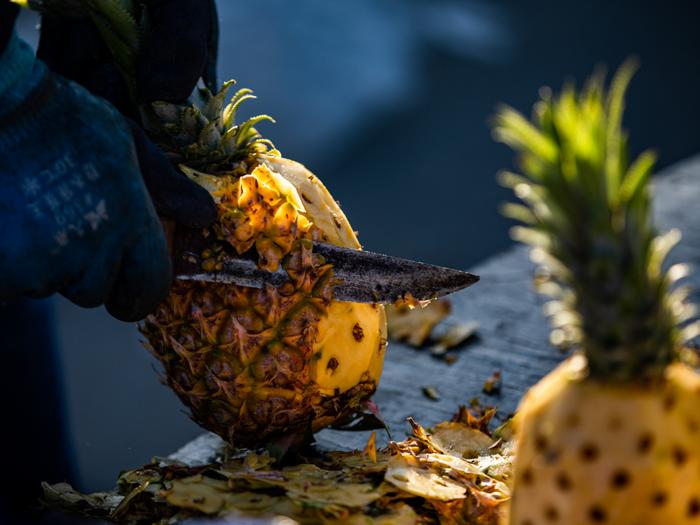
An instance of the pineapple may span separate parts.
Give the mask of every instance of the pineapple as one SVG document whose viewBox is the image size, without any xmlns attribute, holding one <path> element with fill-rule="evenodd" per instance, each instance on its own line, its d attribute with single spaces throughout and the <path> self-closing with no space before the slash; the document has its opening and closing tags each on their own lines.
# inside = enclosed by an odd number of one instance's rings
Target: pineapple
<svg viewBox="0 0 700 525">
<path fill-rule="evenodd" d="M 252 96 L 249 89 L 238 90 L 227 105 L 223 105 L 232 82 L 228 82 L 216 96 L 201 88 L 199 105 L 181 106 L 157 102 L 144 120 L 151 136 L 180 162 L 184 171 L 210 191 L 218 206 L 218 221 L 210 230 L 212 244 L 202 255 L 204 270 L 217 269 L 217 257 L 227 246 L 240 254 L 255 250 L 259 266 L 274 272 L 282 264 L 293 282 L 281 288 L 256 289 L 227 284 L 176 281 L 167 300 L 141 326 L 154 355 L 163 363 L 166 381 L 191 410 L 194 420 L 237 446 L 255 446 L 289 435 L 303 437 L 353 413 L 375 391 L 381 373 L 386 343 L 386 322 L 383 306 L 338 302 L 332 299 L 333 268 L 313 253 L 311 241 L 322 241 L 357 249 L 362 248 L 342 211 L 319 179 L 299 163 L 283 158 L 258 133 L 253 125 L 270 117 L 262 115 L 236 125 L 234 116 L 241 102 Z"/>
<path fill-rule="evenodd" d="M 626 132 L 621 129 L 624 95 L 634 67 L 629 62 L 619 70 L 607 91 L 601 74 L 593 77 L 579 94 L 570 85 L 556 98 L 544 89 L 531 123 L 511 108 L 501 108 L 496 118 L 495 137 L 516 150 L 522 174 L 503 173 L 502 180 L 524 204 L 506 204 L 505 213 L 526 225 L 513 228 L 514 237 L 533 246 L 532 259 L 540 265 L 538 284 L 541 291 L 555 298 L 545 306 L 554 326 L 551 336 L 553 343 L 575 349 L 573 355 L 531 389 L 522 399 L 516 419 L 518 442 L 509 523 L 513 525 L 564 524 L 662 525 L 700 523 L 700 416 L 697 410 L 700 376 L 682 361 L 684 343 L 698 333 L 698 324 L 687 324 L 696 311 L 687 301 L 688 290 L 673 284 L 688 273 L 684 265 L 664 265 L 666 255 L 680 237 L 676 230 L 659 236 L 652 225 L 649 180 L 655 158 L 648 151 L 629 164 Z"/>
<path fill-rule="evenodd" d="M 228 92 L 233 82 L 227 82 L 216 95 L 206 88 L 199 89 L 189 106 L 160 103 L 140 108 L 144 125 L 150 135 L 181 167 L 186 174 L 209 190 L 218 205 L 218 222 L 207 231 L 212 245 L 202 254 L 204 270 L 216 269 L 222 250 L 255 251 L 261 268 L 276 270 L 281 264 L 292 280 L 281 288 L 254 289 L 239 286 L 176 280 L 168 298 L 140 327 L 152 352 L 164 366 L 165 380 L 191 410 L 193 420 L 237 446 L 276 445 L 281 452 L 313 433 L 360 411 L 379 383 L 386 345 L 386 320 L 383 306 L 333 301 L 333 268 L 312 250 L 312 241 L 321 241 L 356 249 L 362 249 L 344 214 L 320 180 L 300 164 L 282 157 L 269 141 L 261 137 L 254 125 L 271 118 L 263 114 L 238 124 L 234 118 L 241 103 L 254 97 L 249 89 L 239 89 L 226 105 Z M 88 15 L 100 31 L 133 96 L 136 58 L 141 34 L 149 19 L 145 6 L 133 0 L 88 1 L 64 0 L 13 0 L 51 14 Z"/>
</svg>

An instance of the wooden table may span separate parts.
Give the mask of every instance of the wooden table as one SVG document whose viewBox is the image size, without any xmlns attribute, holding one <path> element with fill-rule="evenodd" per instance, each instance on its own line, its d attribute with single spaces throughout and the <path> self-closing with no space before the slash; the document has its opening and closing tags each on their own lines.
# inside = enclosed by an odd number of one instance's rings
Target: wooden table
<svg viewBox="0 0 700 525">
<path fill-rule="evenodd" d="M 430 425 L 450 418 L 460 404 L 466 404 L 477 395 L 484 404 L 497 406 L 502 418 L 514 411 L 522 394 L 555 366 L 564 357 L 548 343 L 549 326 L 542 312 L 543 298 L 534 292 L 532 285 L 534 266 L 529 260 L 527 247 L 518 246 L 486 261 L 472 270 L 481 276 L 481 283 L 452 296 L 453 312 L 437 329 L 445 329 L 450 323 L 475 320 L 480 324 L 478 339 L 457 350 L 458 360 L 452 365 L 430 355 L 427 349 L 417 350 L 395 342 L 390 342 L 380 386 L 374 398 L 388 424 L 394 439 L 403 439 L 407 429 L 406 417 L 411 416 L 424 425 Z M 672 254 L 671 260 L 692 263 L 697 270 L 689 279 L 695 290 L 693 300 L 700 304 L 700 155 L 669 168 L 655 179 L 655 206 L 657 222 L 662 232 L 674 226 L 682 230 L 684 238 Z M 334 449 L 363 448 L 367 440 L 368 432 L 343 432 L 326 430 L 317 435 L 320 445 Z M 210 434 L 191 442 L 177 455 L 181 459 L 205 462 L 217 445 L 219 439 Z M 502 371 L 503 385 L 499 396 L 487 396 L 482 393 L 483 382 L 496 370 Z M 422 392 L 423 386 L 434 386 L 441 396 L 438 401 L 428 399 Z"/>
</svg>

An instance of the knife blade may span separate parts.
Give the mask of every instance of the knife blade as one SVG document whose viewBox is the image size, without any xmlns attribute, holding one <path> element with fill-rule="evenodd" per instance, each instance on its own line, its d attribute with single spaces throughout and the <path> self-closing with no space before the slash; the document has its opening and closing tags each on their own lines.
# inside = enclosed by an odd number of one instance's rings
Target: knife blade
<svg viewBox="0 0 700 525">
<path fill-rule="evenodd" d="M 417 300 L 428 300 L 437 298 L 470 286 L 478 281 L 480 277 L 467 272 L 372 252 L 352 249 L 320 242 L 313 242 L 313 251 L 321 255 L 332 265 L 336 282 L 333 293 L 334 300 L 340 301 L 389 304 L 410 295 Z M 283 267 L 272 273 L 257 267 L 257 255 L 251 251 L 242 255 L 227 253 L 220 256 L 221 268 L 210 272 L 202 270 L 201 252 L 211 245 L 211 240 L 198 230 L 191 230 L 178 227 L 175 232 L 173 244 L 173 258 L 175 277 L 180 280 L 193 280 L 220 283 L 227 283 L 256 288 L 261 288 L 269 284 L 277 288 L 290 280 Z"/>
</svg>

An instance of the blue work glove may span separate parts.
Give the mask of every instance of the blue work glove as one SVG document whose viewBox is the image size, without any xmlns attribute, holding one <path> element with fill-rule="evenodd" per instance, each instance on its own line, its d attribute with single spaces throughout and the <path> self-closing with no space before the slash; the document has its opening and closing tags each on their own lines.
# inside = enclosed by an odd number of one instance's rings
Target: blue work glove
<svg viewBox="0 0 700 525">
<path fill-rule="evenodd" d="M 218 29 L 215 0 L 142 0 L 148 15 L 148 30 L 142 35 L 136 62 L 136 93 L 141 104 L 156 101 L 183 102 L 188 98 L 200 77 L 212 91 L 219 89 L 215 78 Z M 48 64 L 51 70 L 81 84 L 93 93 L 109 100 L 125 114 L 135 116 L 122 76 L 114 63 L 110 52 L 92 20 L 46 15 L 42 17 L 40 39 L 37 56 Z"/>
<path fill-rule="evenodd" d="M 0 223 L 3 241 L 0 245 L 0 301 L 14 300 L 22 296 L 41 297 L 60 292 L 78 305 L 89 307 L 105 304 L 111 314 L 121 320 L 131 321 L 143 318 L 164 298 L 171 283 L 171 263 L 163 233 L 156 211 L 190 227 L 202 227 L 215 221 L 216 209 L 208 193 L 173 168 L 164 155 L 108 103 L 92 95 L 82 87 L 53 73 L 35 57 L 29 46 L 13 34 L 0 57 Z"/>
</svg>

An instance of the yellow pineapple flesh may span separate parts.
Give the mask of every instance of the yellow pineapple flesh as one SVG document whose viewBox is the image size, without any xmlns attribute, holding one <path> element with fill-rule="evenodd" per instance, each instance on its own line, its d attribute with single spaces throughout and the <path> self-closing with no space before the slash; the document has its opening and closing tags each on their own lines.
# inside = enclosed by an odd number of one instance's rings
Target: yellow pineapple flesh
<svg viewBox="0 0 700 525">
<path fill-rule="evenodd" d="M 652 384 L 640 385 L 621 385 L 600 383 L 586 379 L 586 362 L 581 355 L 566 361 L 533 388 L 526 396 L 516 417 L 518 442 L 515 464 L 515 487 L 511 507 L 512 525 L 560 523 L 570 525 L 587 525 L 601 523 L 620 525 L 653 524 L 688 524 L 700 522 L 700 416 L 697 405 L 700 394 L 700 375 L 680 362 L 667 367 L 665 376 Z"/>
</svg>

